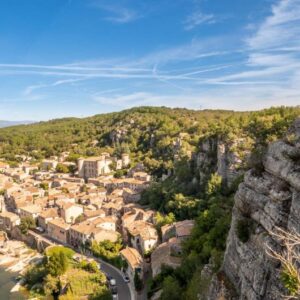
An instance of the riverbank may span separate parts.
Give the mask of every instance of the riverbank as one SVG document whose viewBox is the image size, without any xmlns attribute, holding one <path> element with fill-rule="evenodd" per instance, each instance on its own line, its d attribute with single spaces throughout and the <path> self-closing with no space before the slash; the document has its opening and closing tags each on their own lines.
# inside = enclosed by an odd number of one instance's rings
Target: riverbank
<svg viewBox="0 0 300 300">
<path fill-rule="evenodd" d="M 0 299 L 8 299 L 15 300 L 19 299 L 21 300 L 26 299 L 20 292 L 21 284 L 22 282 L 15 280 L 18 276 L 23 274 L 29 264 L 33 263 L 41 259 L 42 256 L 37 252 L 27 247 L 25 243 L 15 240 L 7 240 L 2 243 L 0 249 Z"/>
<path fill-rule="evenodd" d="M 23 294 L 21 291 L 11 292 L 11 291 L 16 284 L 17 283 L 16 278 L 18 275 L 18 273 L 15 273 L 7 271 L 5 267 L 1 266 L 0 269 L 0 299 L 11 300 L 23 300 L 27 299 Z"/>
</svg>

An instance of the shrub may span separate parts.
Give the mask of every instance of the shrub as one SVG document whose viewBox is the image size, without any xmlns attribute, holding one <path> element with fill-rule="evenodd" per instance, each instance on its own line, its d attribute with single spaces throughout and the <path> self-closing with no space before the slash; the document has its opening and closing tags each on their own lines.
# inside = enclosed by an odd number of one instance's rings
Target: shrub
<svg viewBox="0 0 300 300">
<path fill-rule="evenodd" d="M 174 278 L 170 276 L 169 276 L 165 278 L 163 284 L 163 291 L 161 295 L 161 300 L 170 300 L 168 299 L 177 300 L 181 300 L 182 298 L 182 290 L 177 280 Z"/>
<path fill-rule="evenodd" d="M 207 195 L 210 196 L 216 194 L 217 194 L 221 191 L 222 185 L 222 177 L 217 174 L 218 173 L 213 173 L 210 178 L 207 184 L 206 191 Z"/>
<path fill-rule="evenodd" d="M 245 243 L 249 240 L 251 233 L 253 225 L 253 221 L 250 219 L 240 219 L 242 220 L 238 220 L 236 228 L 236 232 L 238 237 L 241 242 Z"/>
<path fill-rule="evenodd" d="M 264 157 L 266 153 L 266 147 L 262 146 L 259 146 L 253 150 L 249 158 L 248 163 L 248 167 L 254 169 L 255 173 L 258 175 L 259 175 L 264 171 L 263 160 Z"/>
<path fill-rule="evenodd" d="M 31 287 L 35 284 L 43 281 L 43 279 L 47 272 L 46 271 L 46 270 L 42 264 L 37 264 L 39 265 L 34 265 L 29 267 L 26 271 L 24 275 L 24 279 L 27 286 Z"/>
<path fill-rule="evenodd" d="M 122 243 L 121 240 L 118 241 L 114 243 L 108 240 L 101 241 L 103 242 L 97 243 L 95 240 L 90 247 L 91 252 L 92 251 L 93 255 L 102 259 L 112 264 L 118 268 L 122 268 L 122 260 L 120 256 L 119 257 L 119 253 L 122 247 Z"/>
<path fill-rule="evenodd" d="M 143 288 L 143 282 L 140 277 L 137 271 L 135 271 L 134 280 L 134 284 L 135 288 L 137 291 L 141 291 Z"/>
<path fill-rule="evenodd" d="M 22 234 L 27 234 L 29 229 L 33 229 L 36 228 L 36 224 L 34 219 L 31 217 L 23 217 L 25 218 L 21 218 L 21 221 L 19 227 L 21 231 Z"/>
<path fill-rule="evenodd" d="M 98 264 L 94 261 L 88 262 L 90 261 L 84 260 L 83 260 L 79 263 L 79 267 L 91 273 L 99 273 L 99 271 Z"/>
<path fill-rule="evenodd" d="M 281 272 L 281 280 L 285 287 L 288 291 L 291 296 L 295 296 L 299 292 L 300 286 L 299 278 L 298 277 L 297 272 L 295 269 L 291 271 L 286 268 Z"/>
</svg>

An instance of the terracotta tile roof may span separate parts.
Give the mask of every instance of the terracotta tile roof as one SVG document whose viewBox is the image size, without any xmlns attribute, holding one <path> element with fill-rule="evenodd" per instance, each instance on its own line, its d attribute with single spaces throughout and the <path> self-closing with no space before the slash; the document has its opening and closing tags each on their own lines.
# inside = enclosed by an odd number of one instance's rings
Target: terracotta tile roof
<svg viewBox="0 0 300 300">
<path fill-rule="evenodd" d="M 105 217 L 105 211 L 103 209 L 100 209 L 96 210 L 85 210 L 83 213 L 83 214 L 86 218 L 90 218 L 99 216 L 103 216 L 104 215 Z"/>
<path fill-rule="evenodd" d="M 16 214 L 11 212 L 5 211 L 6 212 L 1 212 L 0 215 L 0 217 L 9 218 L 11 220 L 15 220 L 19 219 L 19 216 Z"/>
<path fill-rule="evenodd" d="M 47 209 L 42 211 L 39 216 L 46 219 L 47 218 L 54 218 L 58 217 L 58 210 L 55 208 L 49 208 Z"/>
<path fill-rule="evenodd" d="M 49 221 L 48 222 L 48 227 L 50 223 L 50 225 L 55 225 L 57 227 L 67 230 L 70 228 L 70 225 L 65 222 L 64 219 L 60 218 L 57 218 L 53 219 Z"/>
<path fill-rule="evenodd" d="M 96 226 L 102 223 L 115 223 L 117 222 L 117 218 L 116 218 L 112 216 L 107 216 L 105 217 L 99 217 L 91 221 L 95 226 Z"/>
<path fill-rule="evenodd" d="M 97 229 L 93 223 L 91 221 L 87 220 L 87 221 L 82 222 L 78 224 L 75 224 L 71 226 L 71 230 L 73 230 L 86 235 L 89 235 L 94 232 L 98 230 Z"/>
<path fill-rule="evenodd" d="M 185 221 L 176 222 L 175 225 L 176 233 L 178 237 L 183 236 L 188 236 L 190 235 L 195 223 L 194 220 L 183 220 Z"/>
<path fill-rule="evenodd" d="M 132 269 L 134 269 L 142 266 L 143 262 L 143 260 L 140 254 L 135 248 L 127 247 L 126 248 L 120 251 L 120 253 L 126 260 L 130 265 Z"/>
<path fill-rule="evenodd" d="M 129 231 L 132 236 L 136 236 L 139 235 L 144 241 L 146 240 L 155 239 L 155 241 L 158 237 L 157 232 L 153 224 L 140 220 L 139 221 L 135 221 L 131 224 L 127 226 L 128 231 Z"/>
<path fill-rule="evenodd" d="M 33 204 L 34 205 L 29 205 L 24 207 L 20 207 L 20 210 L 22 210 L 29 213 L 40 213 L 42 210 L 41 206 Z"/>
<path fill-rule="evenodd" d="M 118 240 L 119 237 L 119 233 L 115 231 L 103 229 L 104 228 L 95 228 L 95 230 L 93 232 L 95 239 L 96 240 L 109 240 L 114 242 Z"/>
<path fill-rule="evenodd" d="M 173 238 L 166 242 L 161 244 L 155 249 L 151 255 L 151 263 L 152 271 L 154 276 L 158 274 L 163 264 L 170 266 L 174 268 L 178 267 L 180 264 L 182 259 L 180 257 L 172 255 L 172 247 L 176 247 L 181 248 L 180 244 L 180 240 L 175 238 Z"/>
</svg>

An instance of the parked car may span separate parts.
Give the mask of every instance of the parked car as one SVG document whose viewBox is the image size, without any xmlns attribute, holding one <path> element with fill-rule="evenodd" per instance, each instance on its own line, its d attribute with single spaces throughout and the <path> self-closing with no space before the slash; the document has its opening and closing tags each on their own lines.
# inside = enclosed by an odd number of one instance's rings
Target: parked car
<svg viewBox="0 0 300 300">
<path fill-rule="evenodd" d="M 113 278 L 112 277 L 109 281 L 111 287 L 116 287 L 116 280 Z"/>
<path fill-rule="evenodd" d="M 41 233 L 45 232 L 43 231 L 45 230 L 41 227 L 36 227 L 36 230 Z"/>
<path fill-rule="evenodd" d="M 116 300 L 118 299 L 118 291 L 116 286 L 112 286 L 111 290 L 113 299 Z"/>
<path fill-rule="evenodd" d="M 125 283 L 129 283 L 130 281 L 129 276 L 125 273 L 123 273 L 122 276 Z"/>
</svg>

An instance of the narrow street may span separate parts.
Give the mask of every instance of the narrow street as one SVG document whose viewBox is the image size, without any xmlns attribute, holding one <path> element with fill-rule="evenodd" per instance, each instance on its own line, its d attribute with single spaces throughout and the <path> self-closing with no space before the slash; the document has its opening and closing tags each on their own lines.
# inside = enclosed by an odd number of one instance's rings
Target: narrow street
<svg viewBox="0 0 300 300">
<path fill-rule="evenodd" d="M 105 272 L 107 274 L 117 280 L 116 281 L 116 282 L 118 290 L 118 299 L 121 300 L 131 300 L 135 299 L 131 295 L 130 287 L 129 284 L 125 283 L 120 272 L 121 271 L 116 270 L 113 266 L 101 260 L 97 259 L 95 259 L 101 263 L 101 270 Z"/>
</svg>

